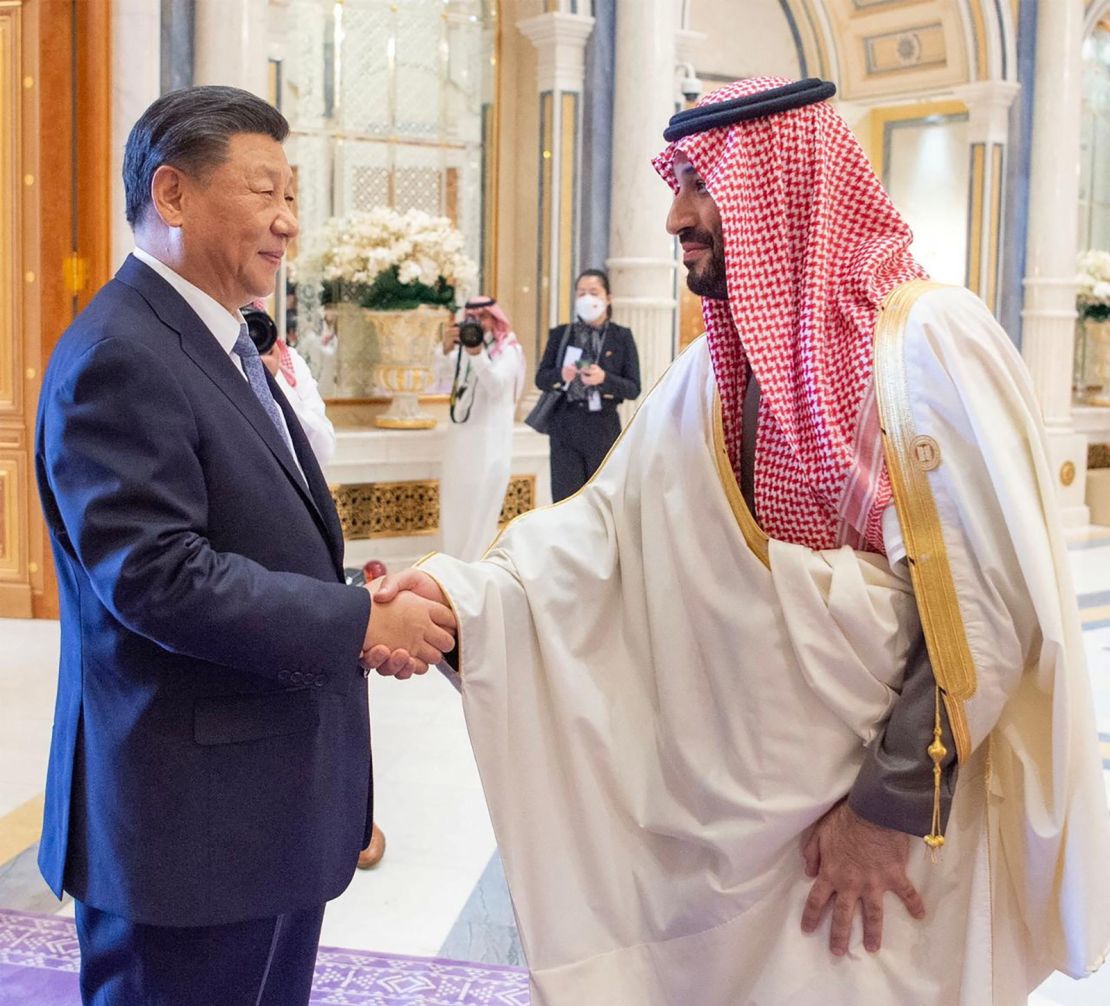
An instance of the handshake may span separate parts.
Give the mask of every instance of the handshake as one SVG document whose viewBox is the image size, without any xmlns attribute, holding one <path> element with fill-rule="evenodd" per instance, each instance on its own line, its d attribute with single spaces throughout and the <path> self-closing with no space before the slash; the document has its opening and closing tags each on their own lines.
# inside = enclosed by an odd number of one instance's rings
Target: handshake
<svg viewBox="0 0 1110 1006">
<path fill-rule="evenodd" d="M 365 586 L 372 598 L 371 612 L 360 660 L 363 668 L 401 679 L 426 672 L 430 664 L 437 663 L 454 647 L 457 629 L 456 618 L 438 584 L 427 574 L 414 568 L 398 574 L 378 578 Z"/>
</svg>

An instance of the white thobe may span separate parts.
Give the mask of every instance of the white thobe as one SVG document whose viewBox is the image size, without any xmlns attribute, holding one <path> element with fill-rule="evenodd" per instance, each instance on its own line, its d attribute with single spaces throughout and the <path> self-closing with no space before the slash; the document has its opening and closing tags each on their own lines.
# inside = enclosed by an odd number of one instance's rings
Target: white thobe
<svg viewBox="0 0 1110 1006">
<path fill-rule="evenodd" d="M 327 417 L 325 404 L 319 392 L 318 385 L 306 362 L 294 347 L 288 346 L 288 351 L 292 361 L 295 384 L 290 384 L 280 367 L 275 380 L 284 393 L 298 418 L 321 469 L 329 463 L 335 452 L 336 436 L 333 425 Z"/>
<path fill-rule="evenodd" d="M 465 560 L 478 559 L 494 540 L 511 472 L 515 404 L 523 387 L 523 353 L 515 341 L 508 343 L 494 359 L 485 348 L 477 354 L 462 353 L 460 372 L 466 380 L 467 392 L 456 405 L 455 417 L 466 422 L 449 422 L 440 485 L 440 521 L 443 553 Z M 462 347 L 457 347 L 449 353 L 437 352 L 436 373 L 453 377 Z"/>
<path fill-rule="evenodd" d="M 903 332 L 913 423 L 939 447 L 941 464 L 928 472 L 978 686 L 961 713 L 970 736 L 939 863 L 916 841 L 907 868 L 929 912 L 921 923 L 888 898 L 882 952 L 866 954 L 857 923 L 847 957 L 830 955 L 827 927 L 805 936 L 799 921 L 808 889 L 800 849 L 810 827 L 849 790 L 865 754 L 897 699 L 908 648 L 923 623 L 905 564 L 846 548 L 821 551 L 763 537 L 745 506 L 726 454 L 711 363 L 704 338 L 673 364 L 594 480 L 574 498 L 516 520 L 481 562 L 467 565 L 439 555 L 421 565 L 442 584 L 459 618 L 464 707 L 531 971 L 533 1006 L 811 1006 L 815 1003 L 992 1006 L 1016 1005 L 1055 967 L 1079 976 L 1099 966 L 1110 941 L 1110 831 L 1078 623 L 1036 406 L 1020 358 L 980 301 L 964 290 L 942 288 L 918 299 Z"/>
</svg>

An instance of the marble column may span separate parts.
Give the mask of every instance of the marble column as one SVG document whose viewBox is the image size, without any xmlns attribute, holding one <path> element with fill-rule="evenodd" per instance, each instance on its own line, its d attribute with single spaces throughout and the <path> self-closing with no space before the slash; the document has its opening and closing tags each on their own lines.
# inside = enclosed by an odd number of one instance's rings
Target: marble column
<svg viewBox="0 0 1110 1006">
<path fill-rule="evenodd" d="M 537 72 L 540 107 L 540 150 L 539 207 L 536 290 L 537 294 L 536 330 L 543 345 L 548 328 L 568 319 L 573 306 L 573 284 L 578 264 L 577 259 L 580 206 L 582 94 L 585 75 L 585 47 L 595 24 L 593 16 L 564 10 L 555 10 L 518 22 L 517 27 L 535 46 L 538 56 Z"/>
<path fill-rule="evenodd" d="M 222 0 L 195 0 L 194 84 L 221 84 L 245 89 L 265 99 L 269 98 L 269 76 L 268 53 L 269 40 L 268 20 L 269 12 L 267 0 L 241 0 L 232 4 Z"/>
<path fill-rule="evenodd" d="M 1031 167 L 1022 351 L 1029 367 L 1048 430 L 1050 460 L 1068 526 L 1087 524 L 1088 512 L 1085 504 L 1086 438 L 1076 432 L 1071 417 L 1073 360 L 1075 328 L 1078 180 L 1080 129 L 1083 16 L 1083 0 L 1063 0 L 1038 7 Z"/>
<path fill-rule="evenodd" d="M 968 106 L 968 131 L 970 150 L 969 208 L 966 285 L 983 299 L 997 316 L 999 308 L 999 284 L 1003 226 L 1003 190 L 1005 177 L 1010 107 L 1021 86 L 1007 81 L 982 81 L 959 88 L 955 93 Z"/>
<path fill-rule="evenodd" d="M 613 127 L 617 140 L 613 149 L 612 194 L 609 269 L 613 288 L 614 320 L 631 328 L 639 348 L 644 394 L 650 390 L 674 357 L 676 341 L 676 253 L 673 239 L 666 233 L 665 222 L 673 194 L 655 173 L 650 161 L 663 147 L 662 131 L 676 107 L 676 40 L 680 26 L 679 0 L 618 0 L 616 15 L 615 83 Z"/>
</svg>

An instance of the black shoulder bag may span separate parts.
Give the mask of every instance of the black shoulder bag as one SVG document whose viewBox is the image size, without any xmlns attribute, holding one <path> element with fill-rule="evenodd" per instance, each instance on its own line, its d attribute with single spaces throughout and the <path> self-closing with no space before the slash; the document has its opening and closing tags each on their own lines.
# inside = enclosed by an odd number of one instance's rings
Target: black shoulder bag
<svg viewBox="0 0 1110 1006">
<path fill-rule="evenodd" d="M 562 395 L 563 390 L 545 390 L 541 394 L 536 404 L 524 420 L 525 424 L 542 434 L 549 435 L 552 419 Z M 571 335 L 572 325 L 568 324 L 562 336 L 556 358 L 557 362 L 563 359 Z"/>
</svg>

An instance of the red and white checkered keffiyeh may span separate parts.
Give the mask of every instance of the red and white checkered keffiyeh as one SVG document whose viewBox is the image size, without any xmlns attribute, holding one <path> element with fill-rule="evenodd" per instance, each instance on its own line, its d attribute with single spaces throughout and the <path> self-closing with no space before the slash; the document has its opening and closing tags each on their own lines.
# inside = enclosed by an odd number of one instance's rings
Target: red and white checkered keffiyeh
<svg viewBox="0 0 1110 1006">
<path fill-rule="evenodd" d="M 815 549 L 850 546 L 883 553 L 881 517 L 892 496 L 883 456 L 873 389 L 873 334 L 880 302 L 898 285 L 926 274 L 907 251 L 913 236 L 879 182 L 846 122 L 827 102 L 688 136 L 667 147 L 653 162 L 660 175 L 677 191 L 673 160 L 677 148 L 686 154 L 720 210 L 729 301 L 703 300 L 703 313 L 715 375 L 721 396 L 726 443 L 739 478 L 743 401 L 749 375 L 754 370 L 761 392 L 754 470 L 756 508 L 761 526 L 769 536 Z M 702 98 L 701 105 L 748 96 L 790 83 L 781 78 L 753 78 L 729 84 Z"/>
</svg>

